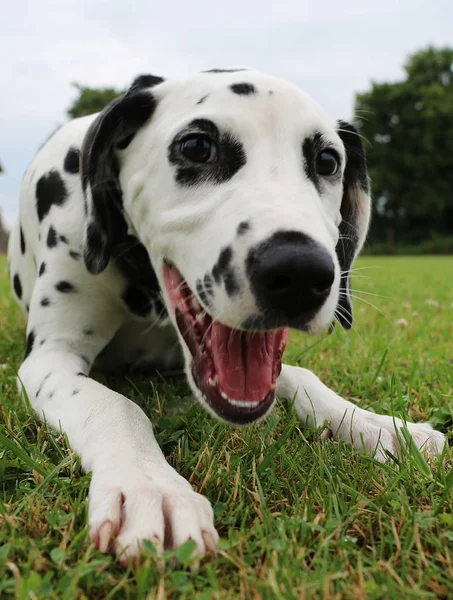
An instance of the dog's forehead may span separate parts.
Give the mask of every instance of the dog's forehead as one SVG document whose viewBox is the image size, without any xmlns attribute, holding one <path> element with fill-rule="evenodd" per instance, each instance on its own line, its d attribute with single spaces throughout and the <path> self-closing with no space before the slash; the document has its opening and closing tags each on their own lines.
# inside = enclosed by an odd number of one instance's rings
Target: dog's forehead
<svg viewBox="0 0 453 600">
<path fill-rule="evenodd" d="M 182 115 L 190 112 L 203 110 L 241 115 L 248 118 L 261 112 L 279 113 L 287 118 L 296 120 L 298 117 L 309 116 L 314 124 L 322 124 L 326 127 L 335 129 L 335 120 L 308 94 L 290 82 L 253 70 L 239 69 L 241 70 L 215 70 L 203 72 L 184 78 L 168 80 L 160 85 L 154 92 L 162 105 L 163 111 L 170 111 Z"/>
</svg>

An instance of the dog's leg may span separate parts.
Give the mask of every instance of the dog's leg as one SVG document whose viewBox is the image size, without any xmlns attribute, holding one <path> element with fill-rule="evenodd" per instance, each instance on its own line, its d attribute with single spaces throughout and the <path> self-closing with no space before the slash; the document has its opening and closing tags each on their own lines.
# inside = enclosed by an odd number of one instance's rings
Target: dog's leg
<svg viewBox="0 0 453 600">
<path fill-rule="evenodd" d="M 215 548 L 218 537 L 213 524 L 213 511 L 207 499 L 192 490 L 190 484 L 167 463 L 155 439 L 151 423 L 141 409 L 131 401 L 88 377 L 90 367 L 96 355 L 112 336 L 121 323 L 122 317 L 117 302 L 109 302 L 104 290 L 96 298 L 91 281 L 58 295 L 50 284 L 42 287 L 40 280 L 34 292 L 27 337 L 27 357 L 19 370 L 19 380 L 37 414 L 54 428 L 66 433 L 73 449 L 81 455 L 83 469 L 93 472 L 89 495 L 89 519 L 91 536 L 101 552 L 114 549 L 123 561 L 137 554 L 143 540 L 151 540 L 161 547 L 175 547 L 190 539 L 195 540 L 199 556 Z"/>
<path fill-rule="evenodd" d="M 398 418 L 376 414 L 357 406 L 341 397 L 327 387 L 311 371 L 298 367 L 283 365 L 281 373 L 277 381 L 277 393 L 280 397 L 295 398 L 295 407 L 302 422 L 310 427 L 327 426 L 322 435 L 351 443 L 358 451 L 366 451 L 374 455 L 381 461 L 387 458 L 386 449 L 396 456 L 400 449 L 400 445 L 405 443 L 401 429 L 405 424 L 416 445 L 420 448 L 432 454 L 440 453 L 445 443 L 444 435 L 436 431 L 427 423 L 404 423 Z"/>
</svg>

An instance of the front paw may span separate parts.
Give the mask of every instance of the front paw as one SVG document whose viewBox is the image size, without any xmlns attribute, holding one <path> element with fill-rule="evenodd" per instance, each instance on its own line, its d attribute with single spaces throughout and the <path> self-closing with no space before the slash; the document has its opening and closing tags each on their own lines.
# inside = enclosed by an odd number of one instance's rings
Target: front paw
<svg viewBox="0 0 453 600">
<path fill-rule="evenodd" d="M 213 524 L 213 510 L 208 500 L 192 490 L 186 481 L 155 481 L 143 475 L 133 475 L 125 471 L 123 478 L 118 477 L 118 471 L 110 476 L 106 473 L 93 475 L 89 496 L 89 514 L 90 534 L 96 547 L 102 552 L 115 552 L 122 564 L 139 555 L 144 541 L 151 541 L 159 551 L 173 549 L 192 539 L 196 545 L 194 555 L 200 558 L 209 552 L 215 552 L 219 536 Z"/>
<path fill-rule="evenodd" d="M 423 453 L 429 456 L 436 456 L 442 453 L 446 440 L 443 434 L 433 429 L 429 423 L 416 423 L 404 422 L 400 419 L 395 417 L 375 414 L 365 410 L 356 408 L 350 420 L 346 418 L 336 427 L 331 427 L 323 431 L 322 437 L 333 437 L 351 443 L 357 450 L 366 452 L 371 454 L 381 461 L 387 460 L 389 452 L 395 456 L 401 455 L 403 448 L 412 443 Z M 406 427 L 411 439 L 407 440 L 402 430 Z"/>
</svg>

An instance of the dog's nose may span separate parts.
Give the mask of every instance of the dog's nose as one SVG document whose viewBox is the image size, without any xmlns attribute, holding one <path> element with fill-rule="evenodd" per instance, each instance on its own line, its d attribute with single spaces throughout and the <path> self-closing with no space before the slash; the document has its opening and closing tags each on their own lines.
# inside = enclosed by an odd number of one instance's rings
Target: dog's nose
<svg viewBox="0 0 453 600">
<path fill-rule="evenodd" d="M 335 277 L 334 262 L 325 248 L 301 232 L 283 231 L 276 234 L 250 251 L 247 261 L 247 269 L 252 289 L 260 309 L 281 316 L 285 316 L 289 321 L 308 313 L 315 313 L 323 304 L 328 296 Z"/>
</svg>

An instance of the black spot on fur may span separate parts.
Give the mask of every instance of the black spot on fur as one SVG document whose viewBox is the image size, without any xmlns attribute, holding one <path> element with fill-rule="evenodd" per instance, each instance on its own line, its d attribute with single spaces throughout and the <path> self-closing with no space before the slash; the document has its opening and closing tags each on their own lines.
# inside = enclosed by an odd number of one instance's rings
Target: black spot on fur
<svg viewBox="0 0 453 600">
<path fill-rule="evenodd" d="M 40 304 L 42 305 L 40 306 L 46 307 L 50 306 L 51 303 L 49 298 L 47 297 L 43 297 L 45 298 L 42 298 Z"/>
<path fill-rule="evenodd" d="M 22 285 L 19 277 L 16 273 L 13 278 L 13 287 L 17 297 L 20 300 L 22 297 Z"/>
<path fill-rule="evenodd" d="M 221 279 L 224 275 L 227 269 L 229 268 L 232 257 L 232 250 L 231 246 L 227 246 L 220 251 L 219 257 L 217 262 L 213 268 L 212 272 L 215 282 L 219 283 Z"/>
<path fill-rule="evenodd" d="M 58 237 L 56 232 L 53 226 L 50 226 L 47 238 L 46 243 L 49 248 L 53 248 L 57 246 L 58 242 Z"/>
<path fill-rule="evenodd" d="M 27 313 L 29 313 L 29 308 L 30 310 L 29 303 L 28 305 L 27 303 L 25 308 Z"/>
<path fill-rule="evenodd" d="M 193 186 L 211 182 L 219 184 L 230 180 L 246 163 L 246 156 L 241 142 L 234 135 L 229 132 L 220 133 L 216 126 L 212 121 L 205 119 L 195 119 L 182 131 L 178 134 L 168 148 L 168 159 L 170 163 L 176 166 L 176 181 L 183 186 Z M 193 133 L 201 133 L 206 133 L 217 144 L 219 155 L 218 160 L 212 163 L 192 163 L 182 156 L 179 149 L 182 139 Z"/>
<path fill-rule="evenodd" d="M 68 151 L 65 157 L 64 162 L 64 169 L 67 173 L 72 174 L 78 174 L 80 169 L 80 152 L 76 147 L 71 147 Z"/>
<path fill-rule="evenodd" d="M 25 353 L 24 360 L 30 355 L 33 350 L 34 343 L 35 339 L 35 335 L 33 330 L 31 330 L 28 335 L 26 341 L 26 349 Z"/>
<path fill-rule="evenodd" d="M 93 335 L 94 334 L 94 330 L 90 328 L 85 328 L 83 331 L 84 335 L 89 336 Z"/>
<path fill-rule="evenodd" d="M 71 250 L 69 252 L 69 256 L 75 260 L 79 260 L 81 258 L 81 254 L 78 252 Z"/>
<path fill-rule="evenodd" d="M 208 97 L 208 95 L 206 95 L 201 98 L 200 99 L 196 104 L 199 105 L 203 103 L 204 103 L 204 102 Z"/>
<path fill-rule="evenodd" d="M 67 237 L 63 235 L 60 235 L 59 237 L 59 241 L 63 243 L 67 244 L 69 243 Z"/>
<path fill-rule="evenodd" d="M 226 272 L 224 276 L 225 289 L 228 296 L 231 297 L 235 296 L 239 292 L 240 288 L 234 269 L 230 268 Z"/>
<path fill-rule="evenodd" d="M 39 346 L 43 346 L 45 344 L 46 340 L 44 339 L 42 339 L 39 344 Z"/>
<path fill-rule="evenodd" d="M 228 246 L 221 250 L 217 263 L 213 268 L 212 275 L 218 285 L 223 279 L 228 296 L 233 296 L 239 292 L 239 285 L 235 271 L 231 264 L 233 254 L 231 246 Z"/>
<path fill-rule="evenodd" d="M 249 231 L 251 226 L 249 221 L 244 221 L 240 222 L 237 228 L 237 235 L 239 236 L 243 235 L 248 231 Z"/>
<path fill-rule="evenodd" d="M 166 315 L 166 311 L 162 302 L 159 284 L 148 254 L 145 248 L 136 237 L 127 234 L 121 242 L 114 249 L 113 257 L 116 265 L 128 282 L 128 285 L 123 295 L 123 300 L 132 312 L 140 316 L 146 316 L 152 309 L 161 316 Z"/>
<path fill-rule="evenodd" d="M 240 95 L 253 95 L 257 93 L 255 86 L 249 83 L 236 83 L 231 85 L 230 88 L 233 93 Z"/>
<path fill-rule="evenodd" d="M 46 263 L 44 262 L 42 262 L 40 266 L 38 275 L 41 276 L 45 273 L 46 267 Z"/>
<path fill-rule="evenodd" d="M 202 71 L 202 73 L 231 73 L 243 71 L 244 71 L 248 70 L 244 68 L 232 69 L 218 69 L 214 68 L 216 69 L 205 70 L 207 71 Z"/>
<path fill-rule="evenodd" d="M 81 372 L 77 372 L 76 375 L 82 377 L 88 377 L 85 373 Z"/>
<path fill-rule="evenodd" d="M 20 228 L 20 246 L 22 255 L 24 255 L 26 251 L 26 247 L 24 235 L 21 225 Z"/>
<path fill-rule="evenodd" d="M 41 221 L 46 217 L 53 205 L 60 206 L 64 204 L 68 196 L 65 184 L 59 173 L 55 170 L 51 170 L 45 175 L 44 175 L 38 180 L 36 188 L 37 208 L 38 219 Z"/>
<path fill-rule="evenodd" d="M 80 393 L 80 390 L 76 388 L 75 387 L 72 391 L 72 396 L 74 396 Z"/>
<path fill-rule="evenodd" d="M 62 293 L 75 293 L 76 289 L 74 285 L 67 281 L 63 280 L 62 280 L 55 285 L 56 290 Z"/>
</svg>

